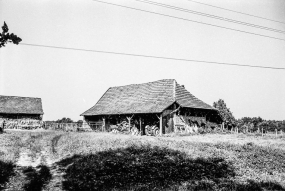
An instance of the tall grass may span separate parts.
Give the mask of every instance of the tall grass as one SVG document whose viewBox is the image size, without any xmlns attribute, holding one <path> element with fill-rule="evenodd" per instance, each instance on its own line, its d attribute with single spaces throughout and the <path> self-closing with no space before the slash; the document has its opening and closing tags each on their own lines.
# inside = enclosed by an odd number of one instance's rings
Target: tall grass
<svg viewBox="0 0 285 191">
<path fill-rule="evenodd" d="M 32 152 L 37 153 L 42 150 L 48 152 L 49 157 L 56 161 L 65 162 L 70 165 L 62 168 L 63 172 L 67 173 L 66 178 L 73 181 L 72 172 L 78 171 L 74 175 L 82 176 L 89 166 L 98 174 L 97 170 L 101 168 L 105 171 L 105 167 L 111 171 L 124 161 L 128 161 L 123 168 L 128 172 L 136 170 L 137 175 L 126 173 L 120 175 L 127 180 L 138 177 L 140 171 L 137 170 L 142 168 L 149 172 L 154 172 L 154 179 L 145 177 L 149 185 L 156 186 L 168 190 L 281 190 L 285 188 L 285 142 L 284 138 L 264 137 L 242 134 L 209 134 L 185 136 L 158 137 L 134 136 L 118 134 L 85 132 L 79 133 L 71 132 L 67 133 L 63 132 L 29 132 L 25 131 L 19 132 L 11 132 L 0 135 L 0 160 L 16 162 L 18 153 L 23 149 L 30 149 Z M 219 172 L 216 167 L 210 172 L 205 169 L 203 178 L 198 178 L 187 173 L 192 173 L 200 169 L 203 170 L 209 160 L 214 166 L 220 164 L 213 159 L 220 159 L 223 165 L 228 165 L 227 169 L 231 169 L 233 173 L 227 177 L 219 177 L 211 175 L 211 172 Z M 167 174 L 174 173 L 177 177 L 181 176 L 175 174 L 175 169 L 179 169 L 184 172 L 181 168 L 191 167 L 192 169 L 179 178 L 178 182 L 174 177 L 172 184 L 158 183 L 159 178 L 157 174 L 161 172 L 163 177 L 167 177 Z M 130 190 L 148 189 L 142 186 L 146 183 L 137 181 L 140 184 L 128 184 Z M 117 175 L 110 173 L 104 178 L 98 178 L 105 181 L 109 180 L 120 179 Z M 111 189 L 116 190 L 125 189 L 115 182 Z M 108 156 L 120 151 L 125 155 L 109 158 Z M 182 166 L 176 166 L 172 163 L 170 158 L 177 159 Z M 164 165 L 169 167 L 172 171 L 165 171 L 159 165 Z M 96 187 L 105 188 L 105 184 L 96 182 Z M 137 165 L 137 160 L 146 162 Z M 147 162 L 155 168 L 145 166 Z M 94 179 L 92 170 L 89 178 Z M 88 179 L 87 182 L 81 182 L 80 185 L 88 184 Z M 173 152 L 181 153 L 177 155 L 176 156 Z M 182 159 L 179 158 L 180 154 L 183 155 Z M 103 161 L 102 165 L 97 161 Z M 139 166 L 131 166 L 132 163 Z M 195 167 L 191 166 L 192 163 L 196 165 Z M 201 177 L 203 173 L 197 174 Z M 49 188 L 50 191 L 55 188 Z M 168 155 L 173 157 L 167 158 Z M 158 156 L 154 155 L 158 152 Z M 158 163 L 152 161 L 159 161 Z"/>
</svg>

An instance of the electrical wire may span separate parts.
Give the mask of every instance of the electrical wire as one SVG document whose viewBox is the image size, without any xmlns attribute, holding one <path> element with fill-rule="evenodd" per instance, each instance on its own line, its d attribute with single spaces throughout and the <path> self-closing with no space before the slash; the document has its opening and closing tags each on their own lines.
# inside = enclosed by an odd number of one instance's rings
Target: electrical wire
<svg viewBox="0 0 285 191">
<path fill-rule="evenodd" d="M 149 11 L 144 10 L 136 8 L 126 6 L 112 3 L 97 0 L 93 0 L 93 1 L 110 5 L 121 7 L 138 11 L 154 14 L 171 18 L 173 18 L 185 21 L 197 23 L 201 24 L 225 29 L 239 32 L 264 37 L 278 40 L 285 41 L 285 39 L 281 38 L 274 37 L 260 34 L 256 33 L 250 32 L 245 31 L 222 26 L 206 23 L 197 21 L 184 18 L 173 16 L 165 14 Z"/>
<path fill-rule="evenodd" d="M 208 4 L 199 2 L 192 0 L 186 0 L 189 1 L 200 4 L 216 8 L 232 12 L 245 15 L 261 19 L 270 21 L 279 23 L 284 24 L 285 24 L 285 22 L 283 22 L 267 18 L 263 17 L 250 14 L 236 11 L 229 9 L 223 8 L 221 7 Z"/>
<path fill-rule="evenodd" d="M 100 50 L 84 49 L 76 48 L 64 47 L 56 46 L 44 45 L 25 43 L 19 43 L 19 45 L 31 46 L 38 47 L 52 48 L 59 49 L 69 50 L 80 51 L 93 52 L 98 53 L 111 54 L 129 56 L 138 57 L 151 58 L 160 59 L 171 60 L 189 62 L 193 62 L 204 63 L 222 65 L 235 66 L 244 67 L 259 68 L 268 69 L 285 70 L 285 68 L 279 67 L 263 66 L 253 65 L 239 64 L 222 62 L 208 61 L 191 59 L 177 58 L 170 57 L 156 56 L 140 54 L 125 53 L 121 52 L 105 51 Z"/>
<path fill-rule="evenodd" d="M 233 23 L 247 26 L 260 29 L 271 31 L 273 32 L 285 34 L 285 31 L 280 30 L 272 28 L 259 25 L 257 25 L 250 23 L 240 21 L 231 19 L 218 16 L 204 13 L 182 8 L 169 5 L 146 0 L 133 0 L 135 1 L 143 3 L 150 4 L 157 6 L 166 8 L 175 10 L 189 13 L 198 15 L 207 17 L 224 21 Z"/>
</svg>

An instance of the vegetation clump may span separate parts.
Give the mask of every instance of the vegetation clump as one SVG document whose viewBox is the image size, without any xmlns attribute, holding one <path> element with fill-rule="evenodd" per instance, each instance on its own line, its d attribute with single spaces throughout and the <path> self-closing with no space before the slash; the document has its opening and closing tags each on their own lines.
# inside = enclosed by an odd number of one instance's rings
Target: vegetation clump
<svg viewBox="0 0 285 191">
<path fill-rule="evenodd" d="M 27 191 L 41 191 L 46 184 L 48 183 L 52 176 L 48 167 L 43 165 L 39 166 L 38 167 L 38 171 L 35 169 L 31 167 L 29 167 L 23 170 L 23 173 L 26 174 L 28 180 L 26 184 L 24 186 L 24 190 Z"/>
<path fill-rule="evenodd" d="M 8 182 L 8 181 L 11 176 L 15 174 L 14 169 L 15 169 L 15 165 L 11 162 L 5 162 L 0 160 L 0 190 L 1 190 L 5 187 L 5 183 Z"/>
<path fill-rule="evenodd" d="M 65 178 L 63 185 L 64 189 L 69 190 L 104 190 L 119 189 L 126 190 L 130 189 L 147 190 L 154 188 L 165 189 L 189 180 L 195 180 L 200 181 L 204 179 L 208 179 L 213 181 L 217 181 L 222 178 L 233 177 L 235 174 L 232 165 L 220 158 L 202 158 L 192 159 L 182 152 L 166 148 L 146 146 L 131 146 L 126 148 L 121 148 L 114 150 L 109 150 L 90 155 L 74 156 L 73 159 L 67 159 L 61 162 L 61 165 L 65 164 L 66 165 L 72 161 L 74 163 L 67 168 Z"/>
</svg>

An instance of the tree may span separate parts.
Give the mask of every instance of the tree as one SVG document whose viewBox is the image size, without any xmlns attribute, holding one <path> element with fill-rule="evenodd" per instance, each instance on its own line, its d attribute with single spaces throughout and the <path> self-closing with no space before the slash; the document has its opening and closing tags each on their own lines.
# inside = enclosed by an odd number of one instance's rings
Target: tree
<svg viewBox="0 0 285 191">
<path fill-rule="evenodd" d="M 11 43 L 11 42 L 18 45 L 22 40 L 21 38 L 20 38 L 16 35 L 12 33 L 8 33 L 9 29 L 6 23 L 4 21 L 4 25 L 2 27 L 2 33 L 0 33 L 0 48 L 5 46 L 5 44 L 9 43 L 7 42 Z"/>
<path fill-rule="evenodd" d="M 77 123 L 83 123 L 83 120 L 78 120 Z"/>
<path fill-rule="evenodd" d="M 56 121 L 56 123 L 74 123 L 72 122 L 74 121 L 69 118 L 63 117 L 63 118 Z"/>
<path fill-rule="evenodd" d="M 217 109 L 218 109 L 219 113 L 223 120 L 226 128 L 231 128 L 235 126 L 236 124 L 236 120 L 233 115 L 229 108 L 227 108 L 226 103 L 225 104 L 224 100 L 220 99 L 218 101 L 213 103 L 213 107 Z"/>
</svg>

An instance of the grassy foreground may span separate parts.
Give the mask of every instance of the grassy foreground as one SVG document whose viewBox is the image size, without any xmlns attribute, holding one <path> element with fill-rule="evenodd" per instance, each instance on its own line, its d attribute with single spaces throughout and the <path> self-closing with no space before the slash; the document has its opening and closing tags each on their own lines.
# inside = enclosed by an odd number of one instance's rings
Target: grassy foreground
<svg viewBox="0 0 285 191">
<path fill-rule="evenodd" d="M 160 137 L 140 137 L 127 135 L 106 133 L 69 133 L 50 131 L 8 131 L 0 136 L 0 190 L 285 190 L 285 138 L 263 137 L 256 137 L 251 135 L 235 134 L 218 134 Z M 28 151 L 31 158 L 41 157 L 40 165 L 36 167 L 27 167 L 27 164 L 33 166 L 33 161 L 21 166 L 21 154 Z"/>
</svg>

